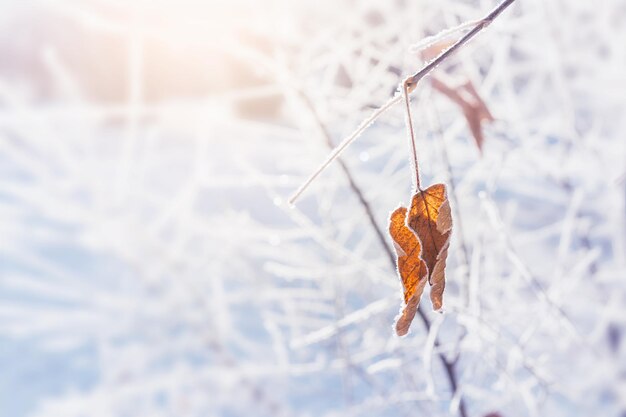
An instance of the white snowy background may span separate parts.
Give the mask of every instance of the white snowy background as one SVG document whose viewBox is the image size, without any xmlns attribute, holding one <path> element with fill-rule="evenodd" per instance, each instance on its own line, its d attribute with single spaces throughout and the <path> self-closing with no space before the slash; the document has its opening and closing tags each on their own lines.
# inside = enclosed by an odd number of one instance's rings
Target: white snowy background
<svg viewBox="0 0 626 417">
<path fill-rule="evenodd" d="M 462 403 L 468 416 L 625 416 L 626 406 L 626 4 L 623 0 L 519 0 L 439 71 L 470 77 L 497 120 L 486 127 L 484 155 L 478 153 L 460 110 L 423 81 L 412 96 L 423 184 L 441 181 L 453 186 L 455 227 L 448 265 L 444 314 L 433 313 L 426 296 L 422 304 L 431 327 L 429 331 L 417 317 L 407 338 L 396 337 L 392 325 L 401 306 L 402 288 L 371 219 L 385 236 L 389 212 L 410 199 L 411 176 L 402 105 L 392 108 L 341 156 L 353 185 L 337 160 L 291 209 L 285 200 L 329 153 L 325 130 L 336 144 L 393 94 L 401 79 L 424 64 L 409 48 L 423 37 L 483 16 L 497 3 L 492 0 L 243 0 L 227 1 L 24 0 L 0 2 L 0 417 L 313 416 L 457 416 Z M 441 358 L 452 364 L 458 390 L 453 392 Z M 355 186 L 370 206 L 371 220 L 355 191 Z"/>
</svg>

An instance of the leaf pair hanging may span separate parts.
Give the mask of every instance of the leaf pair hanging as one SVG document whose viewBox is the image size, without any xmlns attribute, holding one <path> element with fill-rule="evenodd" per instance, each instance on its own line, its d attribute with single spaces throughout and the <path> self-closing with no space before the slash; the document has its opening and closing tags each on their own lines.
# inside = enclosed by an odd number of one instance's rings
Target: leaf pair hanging
<svg viewBox="0 0 626 417">
<path fill-rule="evenodd" d="M 410 209 L 401 206 L 391 214 L 389 230 L 397 255 L 397 268 L 404 288 L 404 308 L 396 323 L 396 333 L 400 336 L 406 335 L 417 311 L 421 297 L 427 281 L 431 287 L 430 297 L 434 310 L 440 310 L 443 305 L 443 294 L 445 286 L 445 269 L 452 226 L 451 212 L 445 184 L 435 184 L 425 189 L 421 189 L 416 147 L 409 101 L 409 91 L 415 86 L 408 77 L 403 84 L 407 116 L 407 125 L 411 147 L 413 152 L 413 163 L 415 171 L 415 186 L 416 192 L 412 197 Z"/>
<path fill-rule="evenodd" d="M 419 189 L 413 197 L 410 210 L 404 207 L 400 207 L 391 214 L 389 231 L 393 240 L 398 259 L 397 262 L 398 270 L 404 289 L 404 308 L 396 323 L 396 333 L 400 336 L 407 334 L 410 325 L 416 313 L 426 283 L 430 283 L 431 289 L 430 296 L 433 309 L 440 310 L 443 305 L 443 294 L 445 286 L 445 268 L 452 226 L 451 212 L 445 185 L 441 184 L 435 184 L 424 190 Z"/>
<path fill-rule="evenodd" d="M 494 21 L 502 12 L 516 0 L 501 0 L 503 1 L 483 18 L 471 24 L 462 24 L 459 29 L 474 26 L 457 40 L 443 49 L 439 44 L 432 49 L 436 56 L 403 82 L 403 90 L 407 113 L 407 122 L 413 151 L 415 174 L 415 187 L 417 191 L 413 197 L 410 210 L 401 207 L 392 213 L 390 231 L 396 248 L 398 269 L 404 288 L 404 309 L 396 324 L 396 330 L 399 335 L 405 335 L 415 315 L 427 280 L 431 286 L 431 300 L 436 311 L 442 308 L 445 283 L 445 267 L 452 225 L 450 210 L 445 185 L 436 184 L 423 190 L 420 186 L 416 147 L 410 112 L 409 93 L 416 87 L 417 83 Z M 484 102 L 470 82 L 454 87 L 439 79 L 434 82 L 434 87 L 457 103 L 462 109 L 467 120 L 477 145 L 481 150 L 483 145 L 482 122 L 494 120 Z M 293 205 L 299 197 L 330 163 L 334 160 L 379 117 L 394 105 L 401 101 L 402 95 L 396 94 L 358 125 L 355 131 L 341 141 L 331 152 L 316 171 L 312 173 L 287 201 Z"/>
</svg>

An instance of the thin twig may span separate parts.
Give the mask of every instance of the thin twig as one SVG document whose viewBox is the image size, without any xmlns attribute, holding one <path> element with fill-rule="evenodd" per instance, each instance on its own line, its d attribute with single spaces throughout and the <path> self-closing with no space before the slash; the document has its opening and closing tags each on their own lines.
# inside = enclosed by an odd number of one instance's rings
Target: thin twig
<svg viewBox="0 0 626 417">
<path fill-rule="evenodd" d="M 338 162 L 347 180 L 352 191 L 356 196 L 364 209 L 367 217 L 375 232 L 379 241 L 385 243 L 385 239 L 384 234 L 376 222 L 374 213 L 371 207 L 360 188 L 356 183 L 348 167 L 343 160 L 338 159 Z M 299 95 L 311 114 L 321 134 L 324 138 L 327 145 L 331 148 L 333 147 L 332 137 L 325 124 L 321 119 L 315 107 L 308 96 L 300 90 L 297 91 Z M 395 266 L 395 258 L 392 252 L 388 251 L 388 257 Z"/>
<path fill-rule="evenodd" d="M 456 33 L 467 29 L 470 27 L 477 25 L 481 21 L 467 21 L 457 26 L 447 29 L 441 31 L 434 35 L 425 37 L 418 42 L 410 46 L 409 50 L 413 54 L 417 54 L 427 48 L 447 38 Z"/>
<path fill-rule="evenodd" d="M 451 55 L 467 43 L 485 28 L 491 24 L 495 18 L 499 15 L 516 0 L 505 0 L 494 8 L 487 16 L 480 20 L 478 22 L 474 27 L 451 46 L 440 54 L 421 69 L 409 77 L 409 82 L 414 85 L 415 85 Z"/>
<path fill-rule="evenodd" d="M 454 395 L 458 389 L 458 385 L 455 367 L 457 360 L 452 361 L 447 359 L 443 353 L 438 351 L 437 353 L 444 367 L 450 386 L 451 391 Z M 431 324 L 422 307 L 421 303 L 418 308 L 418 314 L 428 334 L 431 328 Z M 462 397 L 459 401 L 459 413 L 461 417 L 467 417 L 467 413 L 464 400 Z M 438 338 L 436 338 L 434 347 L 439 347 L 440 345 Z M 395 261 L 394 263 L 394 269 L 395 267 Z"/>
<path fill-rule="evenodd" d="M 402 92 L 397 93 L 358 126 L 356 130 L 337 145 L 331 152 L 327 158 L 314 173 L 310 175 L 307 179 L 288 200 L 289 204 L 294 204 L 299 197 L 318 176 L 356 139 L 376 120 L 385 112 L 402 99 Z M 485 17 L 479 20 L 475 27 L 467 33 L 451 46 L 417 72 L 406 79 L 410 92 L 414 89 L 418 82 L 427 75 L 457 50 L 467 43 L 487 26 L 510 5 L 516 0 L 505 0 L 497 6 Z"/>
<path fill-rule="evenodd" d="M 373 112 L 372 115 L 363 121 L 352 134 L 347 137 L 338 145 L 333 149 L 327 158 L 314 173 L 310 175 L 306 181 L 300 186 L 288 200 L 289 204 L 293 205 L 299 197 L 308 187 L 324 170 L 331 163 L 356 139 L 381 115 L 402 99 L 402 94 L 396 94 L 381 107 Z"/>
<path fill-rule="evenodd" d="M 502 220 L 498 207 L 488 195 L 483 192 L 480 196 L 484 205 L 488 209 L 489 218 L 494 228 L 502 237 L 506 246 L 507 252 L 507 256 L 511 262 L 517 269 L 523 279 L 528 283 L 538 299 L 544 302 L 548 307 L 551 310 L 561 319 L 562 323 L 570 332 L 580 344 L 588 348 L 590 352 L 599 357 L 601 356 L 583 335 L 574 324 L 562 307 L 553 301 L 548 293 L 543 287 L 539 281 L 524 262 L 517 252 Z"/>
</svg>

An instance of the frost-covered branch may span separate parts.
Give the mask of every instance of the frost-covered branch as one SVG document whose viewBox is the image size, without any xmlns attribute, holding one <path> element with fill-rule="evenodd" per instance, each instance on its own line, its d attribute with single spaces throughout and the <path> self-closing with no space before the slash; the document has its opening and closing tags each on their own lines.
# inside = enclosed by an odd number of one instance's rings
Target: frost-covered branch
<svg viewBox="0 0 626 417">
<path fill-rule="evenodd" d="M 479 33 L 496 19 L 504 10 L 512 4 L 515 0 L 504 0 L 486 16 L 477 22 L 474 27 L 457 41 L 418 71 L 405 79 L 400 88 L 400 93 L 397 93 L 383 105 L 375 111 L 358 126 L 356 130 L 343 140 L 339 145 L 334 148 L 325 161 L 307 179 L 294 193 L 289 199 L 289 204 L 295 204 L 298 198 L 319 175 L 355 140 L 375 121 L 390 108 L 401 100 L 404 93 L 401 88 L 406 87 L 408 93 L 414 90 L 418 82 L 438 66 L 456 51 L 466 44 Z M 443 32 L 447 36 L 451 30 L 449 29 Z M 453 28 L 452 31 L 461 30 L 457 28 Z"/>
</svg>

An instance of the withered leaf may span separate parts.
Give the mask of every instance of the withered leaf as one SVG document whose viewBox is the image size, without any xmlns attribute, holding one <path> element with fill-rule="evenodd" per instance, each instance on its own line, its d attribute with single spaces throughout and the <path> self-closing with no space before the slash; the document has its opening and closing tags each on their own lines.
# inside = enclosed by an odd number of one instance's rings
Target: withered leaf
<svg viewBox="0 0 626 417">
<path fill-rule="evenodd" d="M 404 290 L 404 298 L 405 306 L 401 314 L 396 323 L 396 333 L 401 336 L 405 335 L 408 331 L 410 324 L 414 318 L 423 291 L 427 280 L 427 268 L 425 263 L 421 258 L 421 247 L 420 242 L 414 232 L 409 229 L 406 224 L 407 210 L 405 207 L 400 207 L 391 214 L 389 231 L 392 238 L 397 255 L 397 267 L 400 275 Z"/>
<path fill-rule="evenodd" d="M 414 195 L 407 221 L 409 226 L 419 238 L 422 245 L 422 257 L 428 269 L 428 280 L 431 287 L 431 302 L 435 310 L 441 309 L 443 303 L 442 299 L 445 286 L 445 267 L 452 225 L 451 212 L 445 186 L 444 184 L 435 184 L 424 190 L 420 190 Z"/>
<path fill-rule="evenodd" d="M 406 334 L 419 306 L 420 299 L 427 281 L 431 286 L 431 300 L 434 310 L 440 310 L 443 304 L 443 294 L 445 286 L 445 267 L 452 225 L 451 213 L 446 191 L 445 184 L 435 184 L 424 190 L 419 190 L 413 197 L 410 211 L 401 206 L 391 214 L 389 230 L 392 237 L 398 258 L 397 266 L 404 290 L 404 308 L 396 323 L 396 332 L 400 337 Z"/>
<path fill-rule="evenodd" d="M 482 126 L 483 122 L 492 122 L 494 119 L 483 100 L 471 81 L 466 77 L 461 77 L 460 81 L 452 79 L 439 72 L 439 74 L 431 76 L 433 88 L 447 97 L 460 107 L 468 124 L 472 135 L 479 150 L 482 153 L 484 138 Z M 433 44 L 421 52 L 422 59 L 429 61 L 451 46 L 455 42 L 452 40 L 447 40 Z"/>
<path fill-rule="evenodd" d="M 468 80 L 454 86 L 443 78 L 432 76 L 432 86 L 438 91 L 446 96 L 460 107 L 468 124 L 469 128 L 479 150 L 482 152 L 484 137 L 482 126 L 483 121 L 492 122 L 494 119 L 487 107 L 472 83 Z"/>
</svg>

